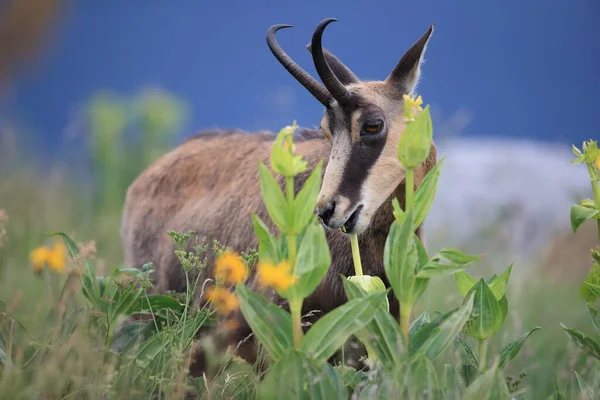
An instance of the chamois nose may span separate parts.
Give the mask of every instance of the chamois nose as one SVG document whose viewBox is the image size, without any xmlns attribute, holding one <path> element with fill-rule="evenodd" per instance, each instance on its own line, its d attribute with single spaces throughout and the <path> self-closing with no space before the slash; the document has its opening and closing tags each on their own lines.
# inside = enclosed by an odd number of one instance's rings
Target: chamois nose
<svg viewBox="0 0 600 400">
<path fill-rule="evenodd" d="M 327 203 L 326 203 L 324 207 L 322 208 L 317 208 L 316 212 L 317 212 L 318 217 L 322 220 L 325 225 L 329 225 L 329 222 L 334 213 L 336 204 L 335 201 L 331 201 Z"/>
</svg>

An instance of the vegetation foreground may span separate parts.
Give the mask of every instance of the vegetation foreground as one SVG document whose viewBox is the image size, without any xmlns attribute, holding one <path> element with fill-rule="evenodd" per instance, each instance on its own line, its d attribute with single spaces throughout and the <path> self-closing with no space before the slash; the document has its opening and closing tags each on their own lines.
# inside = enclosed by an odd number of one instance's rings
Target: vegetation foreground
<svg viewBox="0 0 600 400">
<path fill-rule="evenodd" d="M 170 232 L 182 267 L 190 277 L 186 293 L 153 293 L 150 273 L 160 266 L 146 265 L 141 269 L 106 267 L 119 261 L 117 229 L 124 186 L 138 172 L 124 167 L 124 163 L 144 165 L 157 155 L 136 151 L 136 161 L 128 158 L 127 147 L 115 145 L 127 122 L 123 110 L 103 97 L 92 108 L 93 131 L 98 139 L 93 146 L 98 189 L 85 200 L 65 199 L 65 193 L 79 193 L 66 187 L 47 190 L 39 186 L 26 193 L 26 177 L 16 173 L 0 193 L 8 211 L 0 210 L 0 397 L 8 399 L 119 398 L 191 398 L 448 399 L 594 399 L 600 394 L 600 317 L 595 305 L 600 293 L 600 246 L 592 250 L 589 273 L 579 288 L 553 286 L 534 272 L 511 282 L 514 265 L 505 266 L 499 274 L 476 270 L 485 257 L 445 247 L 431 255 L 414 232 L 425 219 L 434 200 L 439 177 L 443 172 L 443 158 L 429 173 L 415 193 L 408 183 L 404 210 L 394 201 L 395 219 L 388 236 L 384 258 L 385 272 L 402 311 L 398 321 L 389 314 L 386 289 L 381 279 L 364 274 L 356 237 L 349 238 L 356 275 L 342 278 L 349 301 L 320 319 L 304 334 L 300 312 L 304 298 L 314 290 L 332 264 L 324 232 L 313 213 L 320 184 L 320 163 L 297 196 L 292 189 L 294 176 L 306 170 L 306 163 L 295 152 L 293 140 L 295 125 L 281 130 L 274 143 L 269 167 L 259 165 L 261 190 L 268 213 L 279 232 L 270 232 L 257 215 L 250 215 L 260 247 L 238 254 L 219 243 L 209 243 L 192 232 Z M 421 109 L 421 99 L 406 98 L 405 105 L 406 130 L 398 146 L 398 158 L 406 168 L 407 182 L 412 182 L 414 169 L 428 156 L 433 130 L 428 107 Z M 202 328 L 231 329 L 236 322 L 228 317 L 239 308 L 260 342 L 265 371 L 236 358 L 233 348 L 224 353 L 216 352 L 215 336 L 198 334 Z M 597 225 L 600 241 L 600 151 L 595 140 L 574 147 L 575 163 L 587 167 L 594 197 L 572 206 L 570 214 L 573 233 L 585 223 Z M 165 150 L 166 142 L 155 146 L 177 124 L 176 107 L 166 98 L 151 95 L 140 110 L 151 139 L 144 149 Z M 61 208 L 70 208 L 81 229 L 77 234 L 51 233 L 47 244 L 31 249 L 28 244 L 40 241 L 39 230 L 66 223 L 51 216 Z M 327 362 L 355 336 L 367 349 L 366 369 L 358 370 L 344 362 L 334 365 Z M 290 313 L 269 303 L 265 297 L 245 287 L 250 268 L 256 268 L 260 283 L 277 291 L 290 305 Z M 198 348 L 209 354 L 207 372 L 197 378 L 188 375 Z M 214 281 L 198 282 L 210 251 L 218 255 Z M 73 238 L 84 232 L 100 239 L 96 242 L 79 243 Z M 32 268 L 23 268 L 22 254 L 28 252 Z M 210 302 L 198 308 L 192 300 L 201 296 Z M 274 174 L 285 175 L 286 187 L 280 188 Z M 51 209 L 40 209 L 31 217 L 37 200 Z M 104 259 L 96 255 L 96 246 L 111 254 Z M 32 201 L 21 215 L 16 210 L 25 201 Z M 88 209 L 94 209 L 93 219 L 80 217 Z M 119 147 L 123 155 L 111 154 Z M 45 222 L 39 215 L 51 215 Z"/>
</svg>

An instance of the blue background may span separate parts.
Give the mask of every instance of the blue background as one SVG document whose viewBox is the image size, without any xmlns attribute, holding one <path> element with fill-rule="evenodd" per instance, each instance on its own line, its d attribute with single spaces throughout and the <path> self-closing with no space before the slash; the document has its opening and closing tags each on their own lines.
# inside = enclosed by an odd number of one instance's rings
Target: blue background
<svg viewBox="0 0 600 400">
<path fill-rule="evenodd" d="M 72 1 L 34 68 L 19 75 L 1 113 L 27 126 L 49 146 L 63 133 L 78 107 L 96 91 L 109 88 L 126 95 L 150 84 L 164 88 L 189 101 L 191 114 L 183 134 L 187 136 L 201 129 L 235 127 L 248 130 L 268 129 L 277 130 L 296 119 L 301 126 L 317 126 L 323 107 L 279 65 L 266 46 L 265 33 L 270 24 L 289 23 L 296 27 L 279 32 L 278 39 L 288 54 L 316 77 L 307 46 L 317 23 L 328 16 L 339 19 L 326 30 L 323 43 L 363 79 L 384 79 L 407 49 L 435 20 L 436 28 L 427 52 L 419 92 L 432 109 L 440 134 L 524 138 L 580 144 L 585 139 L 597 137 L 598 90 L 600 86 L 600 2 L 593 0 L 551 1 L 437 1 L 419 2 L 397 1 L 218 1 L 181 0 L 175 1 Z"/>
</svg>

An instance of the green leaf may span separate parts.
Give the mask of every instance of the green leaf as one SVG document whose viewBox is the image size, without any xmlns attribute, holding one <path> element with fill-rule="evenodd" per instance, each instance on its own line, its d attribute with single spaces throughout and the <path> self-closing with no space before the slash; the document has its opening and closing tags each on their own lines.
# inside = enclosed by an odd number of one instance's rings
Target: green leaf
<svg viewBox="0 0 600 400">
<path fill-rule="evenodd" d="M 96 308 L 101 309 L 103 308 L 100 292 L 94 269 L 87 259 L 83 259 L 84 272 L 81 277 L 82 291 L 84 295 Z M 49 233 L 48 236 L 61 236 L 67 248 L 71 258 L 74 259 L 80 254 L 79 248 L 74 240 L 66 234 L 62 232 L 56 232 L 52 233 Z"/>
<path fill-rule="evenodd" d="M 445 158 L 443 156 L 427 174 L 418 187 L 414 196 L 414 208 L 415 212 L 414 221 L 414 229 L 423 223 L 432 205 L 434 200 L 439 179 L 441 172 L 441 168 Z"/>
<path fill-rule="evenodd" d="M 481 400 L 510 399 L 511 397 L 507 386 L 505 380 L 500 371 L 497 364 L 494 364 L 491 368 L 481 375 L 472 383 L 467 387 L 462 400 Z"/>
<path fill-rule="evenodd" d="M 395 398 L 403 399 L 405 398 L 409 399 L 428 398 L 435 399 L 440 398 L 441 390 L 440 383 L 434 365 L 430 359 L 422 355 L 418 355 L 402 364 L 388 377 L 394 379 L 394 387 Z"/>
<path fill-rule="evenodd" d="M 306 229 L 299 246 L 294 274 L 300 277 L 298 281 L 285 296 L 289 298 L 304 298 L 312 294 L 327 272 L 331 263 L 331 257 L 324 229 L 321 225 L 314 221 Z"/>
<path fill-rule="evenodd" d="M 417 277 L 426 278 L 438 277 L 453 274 L 469 267 L 476 262 L 482 259 L 485 255 L 471 255 L 465 254 L 453 249 L 441 249 L 426 265 L 422 266 L 417 274 Z M 442 263 L 444 260 L 446 264 Z"/>
<path fill-rule="evenodd" d="M 293 207 L 295 215 L 294 218 L 294 225 L 292 233 L 297 233 L 306 227 L 310 220 L 314 215 L 313 211 L 316 207 L 317 197 L 320 189 L 321 181 L 321 173 L 323 161 L 320 160 L 309 177 L 305 182 L 303 187 L 294 200 Z"/>
<path fill-rule="evenodd" d="M 260 217 L 253 212 L 251 215 L 255 234 L 258 240 L 258 248 L 259 258 L 261 262 L 278 264 L 281 260 L 279 252 L 279 246 L 276 239 L 273 237 L 265 223 L 260 218 Z"/>
<path fill-rule="evenodd" d="M 508 314 L 508 301 L 505 295 L 498 301 L 499 306 L 500 306 L 501 312 L 502 318 L 501 316 L 500 326 L 503 324 Z"/>
<path fill-rule="evenodd" d="M 401 224 L 396 221 L 393 222 L 386 240 L 384 251 L 384 262 L 385 272 L 396 297 L 397 297 L 401 304 L 412 304 L 413 300 L 413 291 L 416 279 L 415 272 L 418 261 L 418 254 L 413 240 L 413 210 L 411 209 L 406 216 Z"/>
<path fill-rule="evenodd" d="M 528 332 L 522 335 L 505 347 L 501 353 L 498 366 L 501 370 L 507 362 L 513 359 L 519 353 L 525 342 L 533 332 L 542 329 L 539 326 L 534 328 Z"/>
<path fill-rule="evenodd" d="M 590 306 L 588 306 L 588 308 L 592 321 L 592 323 L 599 336 L 600 334 L 600 320 L 598 315 L 598 311 Z"/>
<path fill-rule="evenodd" d="M 418 317 L 413 321 L 409 327 L 409 338 L 411 338 L 424 326 L 430 323 L 431 321 L 430 312 L 427 310 L 424 312 Z"/>
<path fill-rule="evenodd" d="M 409 345 L 409 351 L 411 355 L 422 354 L 432 359 L 440 355 L 455 339 L 458 334 L 463 328 L 468 320 L 473 308 L 473 301 L 474 297 L 471 294 L 463 303 L 460 308 L 439 317 L 431 323 L 423 327 L 415 336 Z M 428 329 L 428 325 L 433 325 L 433 329 Z"/>
<path fill-rule="evenodd" d="M 357 299 L 351 300 L 330 312 L 321 318 L 308 330 L 307 334 L 303 337 L 300 349 L 315 360 L 320 362 L 324 362 L 336 352 L 346 341 L 349 337 L 365 327 L 374 317 L 374 311 L 383 305 L 387 292 L 378 292 Z"/>
<path fill-rule="evenodd" d="M 596 218 L 600 216 L 600 211 L 598 210 L 585 207 L 578 205 L 572 205 L 570 213 L 570 219 L 573 232 L 576 233 L 576 232 L 582 223 L 589 219 Z"/>
<path fill-rule="evenodd" d="M 490 289 L 494 295 L 494 297 L 499 300 L 504 297 L 509 280 L 512 269 L 514 262 L 499 276 L 495 278 L 488 284 Z"/>
<path fill-rule="evenodd" d="M 473 348 L 467 340 L 463 338 L 462 334 L 457 334 L 455 341 L 455 345 L 462 350 L 463 358 L 464 360 L 466 357 L 466 362 L 471 366 L 479 370 L 479 358 Z"/>
<path fill-rule="evenodd" d="M 278 360 L 288 348 L 292 346 L 292 326 L 291 317 L 289 313 L 272 303 L 260 294 L 252 291 L 242 284 L 238 284 L 236 288 L 236 292 L 239 298 L 241 312 L 251 328 L 254 334 L 266 350 L 273 361 Z"/>
<path fill-rule="evenodd" d="M 183 312 L 185 306 L 176 299 L 167 295 L 153 294 L 150 295 L 140 296 L 137 300 L 131 307 L 129 311 L 132 314 L 145 314 L 156 315 L 162 318 L 167 318 L 167 314 L 171 312 L 179 317 Z"/>
<path fill-rule="evenodd" d="M 270 367 L 266 375 L 259 385 L 257 398 L 266 400 L 295 399 L 332 399 L 344 400 L 350 398 L 343 379 L 338 372 L 328 364 L 315 361 L 297 350 L 289 348 L 277 362 Z"/>
<path fill-rule="evenodd" d="M 477 280 L 473 276 L 463 271 L 461 271 L 454 274 L 454 277 L 459 291 L 463 297 L 466 297 L 469 292 L 474 285 L 477 284 Z"/>
<path fill-rule="evenodd" d="M 267 168 L 262 161 L 259 164 L 259 171 L 261 191 L 268 214 L 280 231 L 287 231 L 290 217 L 289 214 L 288 205 L 280 186 L 275 178 Z"/>
<path fill-rule="evenodd" d="M 498 302 L 487 284 L 482 277 L 479 281 L 471 290 L 474 295 L 474 302 L 472 315 L 469 321 L 468 335 L 478 339 L 486 339 L 500 329 L 502 321 L 502 311 Z"/>
<path fill-rule="evenodd" d="M 596 359 L 600 359 L 600 345 L 592 338 L 587 336 L 583 333 L 577 330 L 568 328 L 561 323 L 561 326 L 565 331 L 571 340 L 586 354 L 595 357 Z"/>
<path fill-rule="evenodd" d="M 377 358 L 388 372 L 392 370 L 401 360 L 403 346 L 400 328 L 398 323 L 389 312 L 384 303 L 374 313 L 373 319 L 361 330 L 357 331 L 356 335 L 366 346 L 367 342 L 370 346 L 370 351 L 374 352 Z M 368 293 L 351 279 L 342 279 L 345 291 L 349 300 L 364 298 Z"/>
</svg>

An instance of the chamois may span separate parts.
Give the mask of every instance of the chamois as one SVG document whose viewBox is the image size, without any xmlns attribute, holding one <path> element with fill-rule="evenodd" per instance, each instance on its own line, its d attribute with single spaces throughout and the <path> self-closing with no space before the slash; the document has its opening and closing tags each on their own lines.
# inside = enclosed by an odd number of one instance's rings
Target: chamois
<svg viewBox="0 0 600 400">
<path fill-rule="evenodd" d="M 327 18 L 318 25 L 308 48 L 323 85 L 306 72 L 283 51 L 275 37 L 276 32 L 292 25 L 274 25 L 268 29 L 266 38 L 268 46 L 275 57 L 291 75 L 311 93 L 325 108 L 318 130 L 300 129 L 294 134 L 297 151 L 308 162 L 309 170 L 294 179 L 297 193 L 319 160 L 324 160 L 324 175 L 315 211 L 325 227 L 333 264 L 319 286 L 304 302 L 303 314 L 317 309 L 311 322 L 347 301 L 339 275 L 352 276 L 354 270 L 348 234 L 357 233 L 365 273 L 380 277 L 389 288 L 383 265 L 384 244 L 393 218 L 391 201 L 395 196 L 404 207 L 404 169 L 397 157 L 397 144 L 405 126 L 403 111 L 403 95 L 413 93 L 419 79 L 423 55 L 434 27 L 433 23 L 423 36 L 411 46 L 384 81 L 362 81 L 334 55 L 322 47 L 322 35 L 327 25 L 336 19 Z M 258 175 L 259 160 L 268 165 L 274 137 L 270 132 L 250 133 L 234 130 L 219 132 L 201 132 L 160 158 L 141 173 L 127 190 L 121 229 L 126 265 L 138 268 L 150 261 L 156 266 L 156 286 L 159 291 L 185 291 L 186 282 L 184 272 L 174 253 L 174 245 L 166 231 L 194 232 L 210 241 L 214 239 L 239 252 L 258 246 L 250 216 L 253 211 L 275 232 L 262 200 Z M 433 143 L 428 159 L 415 171 L 415 190 L 436 161 L 436 147 Z M 240 327 L 229 335 L 230 343 L 234 346 L 252 332 L 239 313 Z M 249 342 L 237 349 L 240 355 L 252 363 L 256 356 L 254 343 Z M 270 290 L 267 294 L 276 304 L 287 309 L 289 305 Z M 389 294 L 391 312 L 397 317 L 400 308 L 394 296 Z M 252 273 L 247 284 L 255 290 L 260 290 Z M 211 259 L 205 277 L 213 277 Z M 422 238 L 422 225 L 416 232 Z"/>
</svg>

